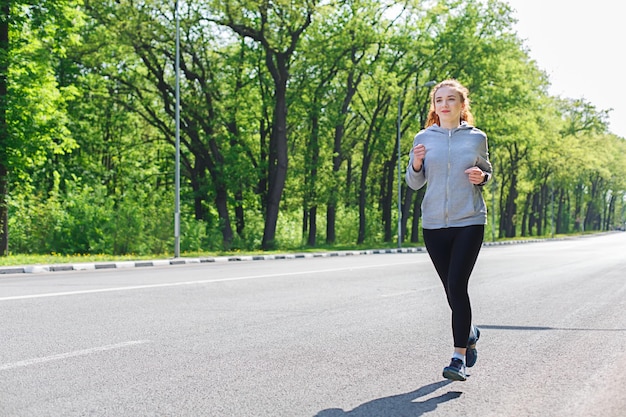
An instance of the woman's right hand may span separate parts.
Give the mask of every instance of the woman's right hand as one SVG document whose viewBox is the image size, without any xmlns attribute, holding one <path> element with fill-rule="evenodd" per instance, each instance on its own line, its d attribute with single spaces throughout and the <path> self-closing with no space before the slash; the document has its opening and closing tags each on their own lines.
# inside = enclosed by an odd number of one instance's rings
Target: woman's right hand
<svg viewBox="0 0 626 417">
<path fill-rule="evenodd" d="M 417 144 L 413 149 L 413 168 L 416 172 L 421 170 L 423 163 L 424 157 L 425 159 L 426 150 L 425 146 L 422 144 Z"/>
</svg>

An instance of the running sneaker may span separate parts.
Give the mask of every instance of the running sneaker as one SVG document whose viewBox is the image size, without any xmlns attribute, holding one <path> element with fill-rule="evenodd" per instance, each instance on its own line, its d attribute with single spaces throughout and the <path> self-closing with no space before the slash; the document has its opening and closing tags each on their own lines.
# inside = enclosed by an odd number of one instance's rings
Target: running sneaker
<svg viewBox="0 0 626 417">
<path fill-rule="evenodd" d="M 450 380 L 457 381 L 466 381 L 465 365 L 461 359 L 456 358 L 452 358 L 450 365 L 443 369 L 443 377 Z"/>
<path fill-rule="evenodd" d="M 466 353 L 466 367 L 472 367 L 476 364 L 478 354 L 476 347 L 476 343 L 479 339 L 480 335 L 480 331 L 478 327 L 472 325 L 472 331 L 470 332 L 470 336 L 468 340 L 467 348 Z"/>
</svg>

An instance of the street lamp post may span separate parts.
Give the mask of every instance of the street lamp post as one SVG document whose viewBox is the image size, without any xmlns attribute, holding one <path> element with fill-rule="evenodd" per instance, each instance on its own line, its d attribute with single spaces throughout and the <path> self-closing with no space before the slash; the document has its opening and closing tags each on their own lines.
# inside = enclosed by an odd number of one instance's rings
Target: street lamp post
<svg viewBox="0 0 626 417">
<path fill-rule="evenodd" d="M 398 248 L 402 247 L 402 232 L 401 228 L 402 222 L 402 211 L 401 194 L 402 188 L 401 184 L 402 180 L 401 151 L 401 134 L 402 112 L 402 98 L 406 95 L 407 89 L 405 85 L 402 94 L 398 98 L 397 130 L 397 166 L 398 180 L 397 193 L 398 215 L 398 221 L 397 240 Z M 437 81 L 431 80 L 424 84 L 417 87 L 418 88 L 427 87 L 431 87 L 435 85 Z"/>
<path fill-rule="evenodd" d="M 492 184 L 492 223 L 491 227 L 492 233 L 492 241 L 495 242 L 496 240 L 496 194 L 497 190 L 496 179 L 494 178 L 491 180 Z M 494 162 L 492 158 L 492 163 Z"/>
<path fill-rule="evenodd" d="M 175 212 L 174 227 L 175 243 L 174 254 L 175 258 L 180 257 L 180 75 L 180 29 L 179 6 L 178 0 L 175 0 L 175 7 L 176 32 L 175 71 L 175 145 Z"/>
<path fill-rule="evenodd" d="M 401 186 L 402 177 L 401 164 L 401 124 L 402 102 L 402 98 L 406 92 L 406 87 L 404 87 L 402 95 L 398 99 L 397 133 L 397 172 L 398 176 L 397 193 L 398 215 L 398 221 L 397 240 L 398 248 L 402 248 L 402 240 L 401 227 L 402 217 L 401 194 L 402 187 Z"/>
<path fill-rule="evenodd" d="M 550 209 L 551 217 L 551 238 L 554 238 L 555 234 L 555 223 L 554 202 L 554 188 L 552 176 L 551 175 L 550 182 L 550 190 L 551 200 L 550 204 L 551 210 Z"/>
</svg>

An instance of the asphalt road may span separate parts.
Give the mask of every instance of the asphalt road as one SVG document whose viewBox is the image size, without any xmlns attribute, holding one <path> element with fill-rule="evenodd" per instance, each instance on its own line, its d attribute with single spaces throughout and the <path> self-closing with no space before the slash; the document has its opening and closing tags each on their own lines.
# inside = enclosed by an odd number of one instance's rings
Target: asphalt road
<svg viewBox="0 0 626 417">
<path fill-rule="evenodd" d="M 626 401 L 626 232 L 589 237 L 483 248 L 470 287 L 476 325 L 482 327 L 478 361 L 467 382 L 446 382 L 440 375 L 452 352 L 449 313 L 440 284 L 426 253 L 396 254 L 185 265 L 133 269 L 43 273 L 0 277 L 0 416 L 142 416 L 313 417 L 522 416 L 623 417 Z"/>
</svg>

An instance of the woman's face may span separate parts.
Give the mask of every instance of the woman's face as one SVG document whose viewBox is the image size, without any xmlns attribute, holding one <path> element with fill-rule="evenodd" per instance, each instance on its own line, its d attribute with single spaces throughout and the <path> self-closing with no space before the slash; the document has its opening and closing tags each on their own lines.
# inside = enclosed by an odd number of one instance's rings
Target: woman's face
<svg viewBox="0 0 626 417">
<path fill-rule="evenodd" d="M 447 86 L 441 86 L 436 92 L 434 97 L 435 111 L 439 117 L 441 127 L 457 127 L 460 122 L 460 116 L 464 106 L 459 92 L 452 88 Z"/>
</svg>

